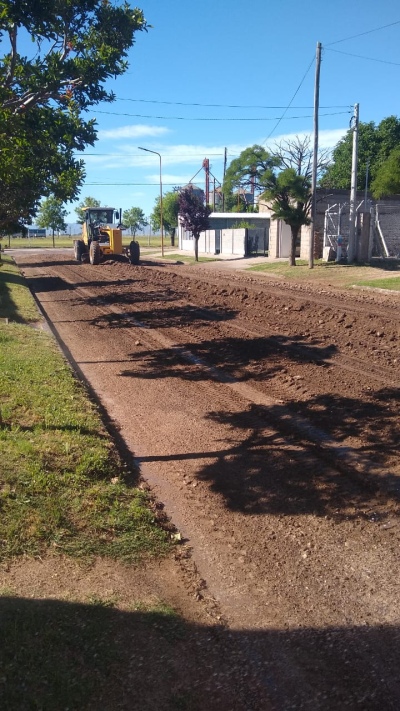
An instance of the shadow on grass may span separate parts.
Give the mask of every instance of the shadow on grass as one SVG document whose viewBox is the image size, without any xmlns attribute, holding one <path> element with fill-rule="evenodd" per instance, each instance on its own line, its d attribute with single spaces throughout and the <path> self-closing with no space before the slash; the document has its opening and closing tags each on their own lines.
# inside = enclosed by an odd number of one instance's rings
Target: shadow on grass
<svg viewBox="0 0 400 711">
<path fill-rule="evenodd" d="M 400 271 L 400 259 L 392 258 L 393 259 L 376 258 L 372 258 L 369 264 L 365 265 L 367 266 L 387 271 Z"/>
<path fill-rule="evenodd" d="M 2 708 L 12 711 L 83 709 L 90 711 L 123 709 L 129 711 L 264 711 L 269 708 L 284 709 L 294 708 L 309 711 L 336 711 L 343 708 L 394 711 L 400 705 L 399 658 L 399 629 L 395 626 L 360 626 L 288 629 L 284 630 L 231 630 L 188 622 L 165 610 L 124 612 L 102 604 L 76 604 L 59 601 L 2 597 L 0 601 L 0 625 L 2 641 L 0 655 Z"/>
<path fill-rule="evenodd" d="M 16 323 L 25 323 L 25 319 L 21 315 L 15 302 L 12 295 L 12 286 L 20 286 L 26 288 L 26 282 L 23 276 L 5 271 L 5 270 L 0 267 L 0 317 L 7 318 Z"/>
</svg>

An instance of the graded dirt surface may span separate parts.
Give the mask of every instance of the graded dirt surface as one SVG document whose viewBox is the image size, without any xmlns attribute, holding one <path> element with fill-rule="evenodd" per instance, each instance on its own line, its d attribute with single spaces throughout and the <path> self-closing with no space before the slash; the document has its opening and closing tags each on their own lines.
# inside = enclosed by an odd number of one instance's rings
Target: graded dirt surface
<svg viewBox="0 0 400 711">
<path fill-rule="evenodd" d="M 96 394 L 118 436 L 141 467 L 141 475 L 184 539 L 174 560 L 162 564 L 174 570 L 168 593 L 168 574 L 160 575 L 158 597 L 169 602 L 206 636 L 213 665 L 213 682 L 194 703 L 170 708 L 230 709 L 396 709 L 400 708 L 399 595 L 399 515 L 400 480 L 399 433 L 400 298 L 397 294 L 335 289 L 326 285 L 289 282 L 216 264 L 189 266 L 147 260 L 137 267 L 116 261 L 94 266 L 72 262 L 72 253 L 25 253 L 13 254 L 69 358 Z M 214 643 L 206 634 L 207 625 L 224 639 Z"/>
</svg>

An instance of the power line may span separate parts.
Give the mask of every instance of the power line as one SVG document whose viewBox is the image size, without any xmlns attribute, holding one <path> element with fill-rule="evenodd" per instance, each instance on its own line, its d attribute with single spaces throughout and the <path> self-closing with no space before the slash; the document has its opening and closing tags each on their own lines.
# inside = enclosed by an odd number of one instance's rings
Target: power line
<svg viewBox="0 0 400 711">
<path fill-rule="evenodd" d="M 85 182 L 85 186 L 134 186 L 159 187 L 159 182 L 153 183 L 124 182 L 118 183 L 89 182 Z M 172 183 L 167 183 L 163 182 L 163 187 L 164 185 L 171 186 L 176 186 L 177 184 L 176 182 Z M 199 182 L 195 182 L 192 184 L 198 185 L 202 184 L 200 181 Z"/>
<path fill-rule="evenodd" d="M 103 156 L 114 157 L 142 157 L 142 154 L 128 153 L 125 152 L 121 153 L 98 153 L 94 152 L 92 153 L 84 153 L 83 156 L 98 156 L 105 157 Z M 197 158 L 204 157 L 204 153 L 191 154 L 186 153 L 182 154 L 174 154 L 167 156 L 172 158 L 179 157 L 190 157 Z M 207 151 L 207 155 L 216 157 L 223 156 L 225 153 L 208 153 Z M 80 151 L 75 153 L 81 155 Z"/>
<path fill-rule="evenodd" d="M 351 53 L 338 50 L 327 47 L 327 51 L 338 53 L 349 56 L 360 58 L 366 60 L 378 62 L 391 65 L 400 66 L 400 63 L 396 62 L 391 62 L 391 61 L 374 58 Z"/>
<path fill-rule="evenodd" d="M 261 109 L 274 109 L 274 110 L 287 108 L 284 106 L 254 105 L 247 104 L 247 105 L 212 104 L 202 103 L 196 103 L 178 102 L 154 100 L 150 100 L 131 98 L 116 97 L 116 101 L 127 101 L 139 103 L 147 103 L 168 105 L 187 106 L 212 107 L 213 108 L 235 108 L 254 109 L 252 108 Z M 347 108 L 347 105 L 335 105 L 331 106 L 320 106 L 324 109 L 339 108 Z M 297 106 L 291 107 L 297 109 L 313 109 L 312 105 L 307 106 Z"/>
<path fill-rule="evenodd" d="M 140 118 L 168 120 L 193 121 L 256 121 L 273 121 L 278 119 L 278 125 L 285 115 L 290 106 L 290 103 L 281 117 L 267 117 L 245 118 L 235 118 L 231 117 L 223 118 L 195 117 L 163 116 L 158 116 L 135 114 L 120 112 L 115 112 L 91 109 L 87 109 L 90 113 L 102 114 Z M 341 112 L 336 112 L 321 114 L 323 116 L 330 116 L 350 113 L 350 111 L 339 111 Z M 304 115 L 302 116 L 288 116 L 286 120 L 293 119 L 300 119 L 313 117 L 310 115 Z M 296 92 L 300 89 L 301 83 Z M 272 132 L 275 130 L 275 127 Z"/>
<path fill-rule="evenodd" d="M 265 144 L 269 139 L 283 119 L 291 106 L 307 75 L 311 68 L 314 62 L 315 58 L 314 55 L 302 79 L 285 110 L 281 117 L 278 120 L 276 124 L 272 130 L 263 143 Z M 306 116 L 304 117 L 297 117 L 300 118 L 308 118 L 311 116 Z"/>
<path fill-rule="evenodd" d="M 367 31 L 338 40 L 324 45 L 326 47 L 356 38 L 375 32 L 391 27 L 395 25 L 400 24 L 400 20 L 393 22 Z"/>
</svg>

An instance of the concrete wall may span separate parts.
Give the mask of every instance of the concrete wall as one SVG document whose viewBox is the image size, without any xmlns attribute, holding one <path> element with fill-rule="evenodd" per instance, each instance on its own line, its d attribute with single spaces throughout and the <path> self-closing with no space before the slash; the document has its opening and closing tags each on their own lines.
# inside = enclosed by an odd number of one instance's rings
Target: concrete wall
<svg viewBox="0 0 400 711">
<path fill-rule="evenodd" d="M 385 200 L 373 201 L 370 195 L 367 195 L 367 212 L 372 207 L 377 206 L 383 234 L 386 240 L 391 256 L 397 256 L 400 252 L 400 196 L 395 196 Z M 323 189 L 319 188 L 317 192 L 316 218 L 315 225 L 315 241 L 322 246 L 324 231 L 325 212 L 331 206 L 349 204 L 350 190 Z M 282 222 L 271 219 L 270 233 L 269 254 L 271 258 L 285 258 L 289 256 L 290 244 L 290 228 Z M 301 228 L 300 258 L 307 260 L 309 256 L 310 226 L 305 226 Z M 343 227 L 342 231 L 345 237 L 348 233 L 348 206 L 343 212 Z M 361 204 L 360 211 L 364 210 L 363 202 L 365 197 L 364 191 L 357 191 L 356 206 Z M 270 211 L 269 207 L 260 199 L 259 204 L 259 214 Z M 315 256 L 321 256 L 315 252 Z M 371 244 L 369 250 L 371 253 Z M 363 255 L 365 251 L 363 247 Z"/>
</svg>

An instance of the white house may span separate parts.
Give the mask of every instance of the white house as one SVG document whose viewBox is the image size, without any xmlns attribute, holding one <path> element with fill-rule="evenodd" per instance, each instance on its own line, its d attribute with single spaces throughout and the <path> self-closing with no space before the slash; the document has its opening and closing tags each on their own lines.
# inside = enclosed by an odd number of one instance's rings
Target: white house
<svg viewBox="0 0 400 711">
<path fill-rule="evenodd" d="M 214 212 L 209 215 L 210 229 L 201 233 L 198 247 L 199 253 L 216 255 L 253 256 L 267 254 L 269 243 L 270 217 L 269 212 L 257 213 L 222 213 Z M 194 239 L 191 233 L 184 230 L 183 225 L 179 221 L 178 230 L 178 245 L 180 250 L 194 251 Z M 237 227 L 244 222 L 250 227 Z"/>
</svg>

